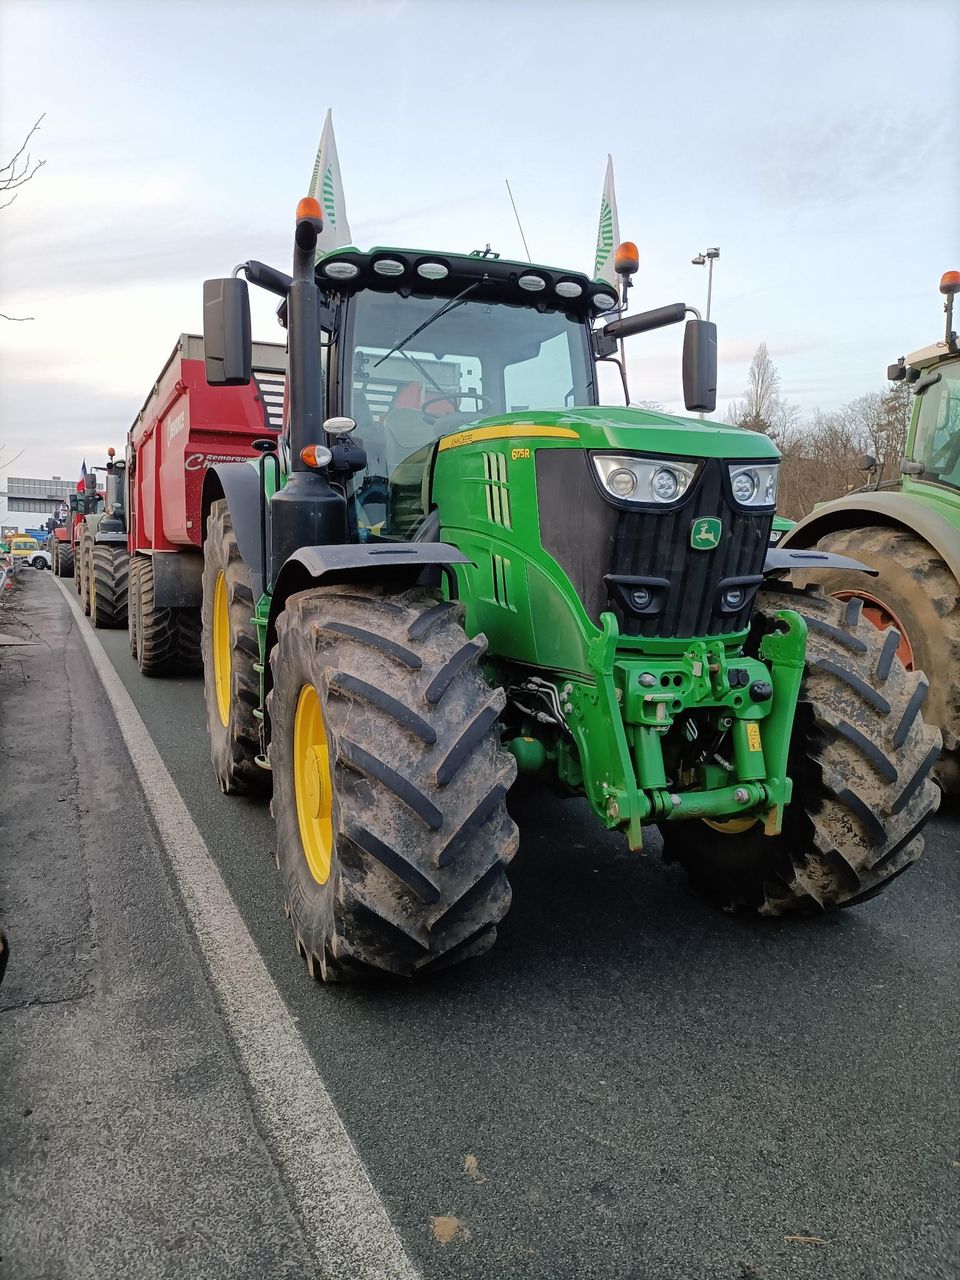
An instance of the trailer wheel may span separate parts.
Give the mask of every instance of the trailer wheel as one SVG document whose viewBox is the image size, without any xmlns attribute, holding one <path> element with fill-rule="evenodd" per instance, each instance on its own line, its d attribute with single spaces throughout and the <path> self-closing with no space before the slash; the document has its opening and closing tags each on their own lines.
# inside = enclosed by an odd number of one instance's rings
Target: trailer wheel
<svg viewBox="0 0 960 1280">
<path fill-rule="evenodd" d="M 270 772 L 255 763 L 260 751 L 260 723 L 254 712 L 260 707 L 260 678 L 255 666 L 259 661 L 259 642 L 252 618 L 255 606 L 249 572 L 240 552 L 226 501 L 217 499 L 211 506 L 204 545 L 202 624 L 201 636 L 206 708 L 212 760 L 223 793 L 236 794 L 270 790 Z"/>
<path fill-rule="evenodd" d="M 94 627 L 100 629 L 115 629 L 127 626 L 129 574 L 129 555 L 125 548 L 106 544 L 93 544 L 90 560 L 92 571 L 89 576 L 90 616 Z"/>
<path fill-rule="evenodd" d="M 154 574 L 151 557 L 142 556 L 138 570 L 136 599 L 137 605 L 136 637 L 138 666 L 143 675 L 152 676 L 189 673 L 195 669 L 198 646 L 196 610 L 158 607 L 154 602 Z"/>
<path fill-rule="evenodd" d="M 842 604 L 815 592 L 762 593 L 757 614 L 770 627 L 778 609 L 793 609 L 804 617 L 809 627 L 805 674 L 799 698 L 788 764 L 794 798 L 785 811 L 781 835 L 766 837 L 761 824 L 682 822 L 662 824 L 665 858 L 683 865 L 695 890 L 727 910 L 752 909 L 764 915 L 814 912 L 853 905 L 875 895 L 918 858 L 923 850 L 922 828 L 938 807 L 939 792 L 929 777 L 942 745 L 938 730 L 924 722 L 920 712 L 928 686 L 922 675 L 906 672 L 896 655 L 899 638 L 894 631 L 885 636 L 864 619 L 859 599 Z"/>
<path fill-rule="evenodd" d="M 391 975 L 419 977 L 487 951 L 511 899 L 506 867 L 518 847 L 517 828 L 506 812 L 505 797 L 517 771 L 514 760 L 500 749 L 497 722 L 506 697 L 486 684 L 476 665 L 486 646 L 482 636 L 469 641 L 462 627 L 462 608 L 416 588 L 394 597 L 370 586 L 342 586 L 309 590 L 290 597 L 278 621 L 278 639 L 270 658 L 274 685 L 268 698 L 278 865 L 297 946 L 312 976 L 328 981 Z"/>
<path fill-rule="evenodd" d="M 143 557 L 135 555 L 130 559 L 128 586 L 128 607 L 127 622 L 130 656 L 136 660 L 138 651 L 139 596 L 138 592 L 140 571 L 144 561 Z"/>
<path fill-rule="evenodd" d="M 863 599 L 863 616 L 880 629 L 895 627 L 902 635 L 899 657 L 909 669 L 924 671 L 930 686 L 923 714 L 929 723 L 940 726 L 946 751 L 933 772 L 945 790 L 960 793 L 960 685 L 955 674 L 960 670 L 960 586 L 956 577 L 928 543 L 914 533 L 883 527 L 868 527 L 833 532 L 820 541 L 820 548 L 849 555 L 880 571 L 877 577 L 834 571 L 817 576 L 825 592 L 840 599 Z"/>
</svg>

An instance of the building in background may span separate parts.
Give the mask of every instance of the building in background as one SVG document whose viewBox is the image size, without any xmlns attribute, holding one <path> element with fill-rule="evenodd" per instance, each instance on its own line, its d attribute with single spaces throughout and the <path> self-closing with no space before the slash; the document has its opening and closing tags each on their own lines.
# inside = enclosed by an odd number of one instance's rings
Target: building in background
<svg viewBox="0 0 960 1280">
<path fill-rule="evenodd" d="M 0 523 L 4 526 L 16 526 L 18 530 L 46 528 L 48 519 L 57 517 L 66 506 L 69 494 L 76 490 L 76 481 L 66 481 L 58 477 L 39 479 L 8 476 L 5 487 L 0 488 Z"/>
</svg>

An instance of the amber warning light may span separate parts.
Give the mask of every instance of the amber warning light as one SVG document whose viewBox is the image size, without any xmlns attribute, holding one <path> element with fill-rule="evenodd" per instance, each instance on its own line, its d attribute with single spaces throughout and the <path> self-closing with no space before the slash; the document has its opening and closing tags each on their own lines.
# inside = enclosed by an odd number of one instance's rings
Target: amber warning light
<svg viewBox="0 0 960 1280">
<path fill-rule="evenodd" d="M 947 271 L 942 275 L 939 286 L 940 292 L 946 295 L 951 295 L 960 291 L 960 271 Z"/>
<path fill-rule="evenodd" d="M 304 197 L 299 201 L 296 211 L 296 220 L 299 222 L 307 219 L 322 223 L 322 212 L 321 207 L 317 199 L 313 197 Z"/>
<path fill-rule="evenodd" d="M 622 275 L 631 275 L 637 271 L 639 266 L 639 252 L 636 243 L 627 241 L 620 244 L 615 252 L 615 271 Z"/>
</svg>

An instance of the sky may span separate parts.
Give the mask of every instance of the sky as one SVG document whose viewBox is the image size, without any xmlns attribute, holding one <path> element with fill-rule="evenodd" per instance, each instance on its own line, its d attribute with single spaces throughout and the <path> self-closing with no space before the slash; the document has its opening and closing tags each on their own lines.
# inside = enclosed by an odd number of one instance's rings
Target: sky
<svg viewBox="0 0 960 1280">
<path fill-rule="evenodd" d="M 780 372 L 784 394 L 807 414 L 882 387 L 887 363 L 943 335 L 939 275 L 960 266 L 960 77 L 960 8 L 954 0 L 728 3 L 532 0 L 190 0 L 0 0 L 0 164 L 11 156 L 36 118 L 45 116 L 30 149 L 45 165 L 0 217 L 0 312 L 31 321 L 0 320 L 0 481 L 6 459 L 12 474 L 69 477 L 122 443 L 180 332 L 200 332 L 202 281 L 255 257 L 289 271 L 295 205 L 306 191 L 326 110 L 332 110 L 353 241 L 461 252 L 492 245 L 503 257 L 525 257 L 504 180 L 509 178 L 534 261 L 591 271 L 606 156 L 613 154 L 621 235 L 641 249 L 632 309 L 680 301 L 704 308 L 707 276 L 690 258 L 717 245 L 713 307 L 720 347 L 718 417 L 744 390 L 751 355 L 764 340 Z M 629 340 L 631 394 L 682 413 L 679 327 Z M 271 299 L 254 302 L 254 337 L 281 342 Z"/>
</svg>

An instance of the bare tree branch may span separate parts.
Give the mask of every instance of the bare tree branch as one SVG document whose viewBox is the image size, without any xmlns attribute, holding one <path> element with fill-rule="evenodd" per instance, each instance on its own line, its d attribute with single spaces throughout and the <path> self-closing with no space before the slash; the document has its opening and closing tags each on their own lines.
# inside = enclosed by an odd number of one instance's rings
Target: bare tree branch
<svg viewBox="0 0 960 1280">
<path fill-rule="evenodd" d="M 31 316 L 25 317 L 21 317 L 11 316 L 4 313 L 0 313 L 0 318 L 13 322 L 31 321 L 35 318 Z"/>
<path fill-rule="evenodd" d="M 42 159 L 33 163 L 30 152 L 25 153 L 30 140 L 39 129 L 45 114 L 44 112 L 37 120 L 29 131 L 17 152 L 8 162 L 0 167 L 0 190 L 5 191 L 20 187 L 30 180 L 46 162 Z"/>
</svg>

